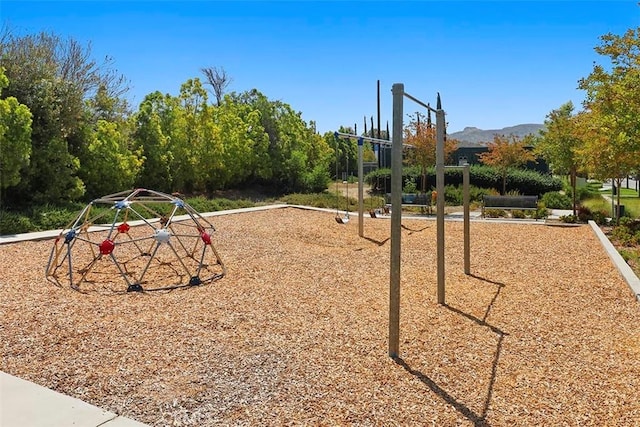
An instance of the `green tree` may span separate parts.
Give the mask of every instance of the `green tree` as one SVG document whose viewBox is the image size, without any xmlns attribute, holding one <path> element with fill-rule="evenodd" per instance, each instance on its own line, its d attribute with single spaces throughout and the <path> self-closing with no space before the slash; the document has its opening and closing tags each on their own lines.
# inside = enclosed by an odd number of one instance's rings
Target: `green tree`
<svg viewBox="0 0 640 427">
<path fill-rule="evenodd" d="M 140 105 L 139 110 L 132 118 L 134 130 L 134 141 L 141 154 L 142 163 L 137 182 L 138 186 L 166 192 L 172 192 L 173 178 L 171 168 L 173 161 L 173 154 L 170 150 L 169 145 L 170 138 L 163 128 L 163 113 L 166 108 L 164 96 L 159 92 L 155 92 L 146 96 Z"/>
<path fill-rule="evenodd" d="M 210 158 L 209 162 L 217 165 L 217 181 L 210 184 L 210 188 L 227 188 L 235 186 L 240 186 L 258 179 L 269 179 L 271 175 L 270 161 L 268 153 L 269 143 L 268 136 L 262 127 L 260 113 L 252 109 L 250 105 L 235 103 L 227 96 L 219 107 L 215 108 L 213 113 L 217 132 L 212 142 L 215 142 L 215 148 L 207 150 Z"/>
<path fill-rule="evenodd" d="M 256 89 L 239 94 L 230 94 L 230 101 L 250 106 L 252 110 L 259 114 L 261 127 L 268 138 L 269 179 L 264 183 L 283 192 L 292 192 L 311 191 L 307 186 L 310 182 L 308 174 L 317 169 L 320 164 L 324 168 L 329 164 L 330 146 L 326 145 L 324 138 L 318 138 L 315 134 L 314 128 L 302 120 L 300 112 L 296 112 L 287 104 L 280 101 L 271 101 Z"/>
<path fill-rule="evenodd" d="M 128 146 L 129 140 L 126 133 L 122 131 L 116 123 L 98 119 L 97 127 L 87 148 L 87 155 L 85 159 L 81 159 L 82 167 L 79 173 L 87 187 L 87 196 L 94 198 L 107 194 L 118 192 L 124 189 L 132 188 L 143 161 Z"/>
<path fill-rule="evenodd" d="M 573 214 L 576 215 L 577 201 L 576 197 L 577 173 L 580 162 L 579 151 L 584 144 L 576 129 L 576 121 L 573 114 L 574 107 L 572 102 L 567 102 L 557 109 L 550 112 L 545 121 L 545 129 L 540 132 L 541 137 L 538 140 L 535 151 L 545 158 L 550 165 L 553 172 L 557 174 L 568 175 L 573 192 Z"/>
<path fill-rule="evenodd" d="M 585 139 L 584 156 L 585 164 L 594 175 L 604 178 L 605 174 L 614 181 L 614 185 L 620 188 L 622 181 L 640 165 L 640 96 L 640 28 L 628 30 L 622 35 L 607 34 L 601 37 L 601 44 L 594 49 L 597 53 L 609 59 L 610 63 L 606 66 L 595 64 L 589 76 L 579 81 L 579 88 L 586 91 L 586 98 L 584 102 L 585 112 L 580 121 L 582 133 Z M 618 207 L 620 202 L 618 191 Z"/>
<path fill-rule="evenodd" d="M 323 138 L 326 144 L 327 144 L 332 148 L 331 153 L 331 160 L 329 165 L 332 177 L 338 169 L 339 174 L 348 170 L 350 174 L 357 170 L 357 143 L 353 139 L 342 137 L 335 137 L 335 133 L 327 132 Z M 354 135 L 354 131 L 350 128 L 341 126 L 337 132 Z M 335 180 L 341 180 L 342 176 L 336 176 Z"/>
<path fill-rule="evenodd" d="M 111 60 L 107 59 L 102 65 L 91 59 L 91 46 L 84 46 L 72 39 L 63 39 L 51 33 L 41 33 L 33 35 L 17 36 L 5 28 L 0 36 L 0 65 L 5 68 L 10 83 L 2 97 L 14 97 L 31 111 L 33 118 L 31 140 L 32 151 L 30 164 L 21 170 L 21 183 L 7 190 L 7 198 L 18 204 L 33 201 L 43 203 L 77 199 L 84 194 L 84 184 L 78 176 L 80 166 L 79 157 L 90 142 L 91 129 L 95 123 L 86 123 L 96 115 L 86 113 L 93 107 L 86 101 L 94 97 L 101 87 L 109 97 L 116 98 L 126 91 L 125 80 L 111 68 Z"/>
<path fill-rule="evenodd" d="M 502 187 L 501 194 L 506 193 L 506 178 L 509 169 L 521 166 L 530 161 L 534 161 L 535 157 L 531 151 L 526 148 L 527 143 L 512 135 L 508 137 L 495 134 L 493 142 L 488 145 L 488 151 L 479 155 L 479 157 L 482 163 L 495 167 L 499 170 L 502 177 Z"/>
<path fill-rule="evenodd" d="M 15 97 L 9 97 L 4 99 L 0 99 L 0 208 L 2 204 L 4 189 L 15 185 L 19 183 L 21 178 L 20 171 L 28 164 L 31 152 L 31 132 L 32 116 L 27 106 L 20 104 Z M 0 67 L 0 93 L 7 87 L 9 83 L 3 68 Z"/>
</svg>

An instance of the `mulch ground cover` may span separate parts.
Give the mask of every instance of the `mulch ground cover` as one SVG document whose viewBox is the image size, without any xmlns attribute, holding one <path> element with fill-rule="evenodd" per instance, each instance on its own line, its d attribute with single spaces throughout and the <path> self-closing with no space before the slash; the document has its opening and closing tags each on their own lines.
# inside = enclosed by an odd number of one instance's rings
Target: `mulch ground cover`
<svg viewBox="0 0 640 427">
<path fill-rule="evenodd" d="M 25 242 L 0 246 L 0 369 L 122 415 L 156 426 L 263 425 L 453 425 L 470 426 L 593 425 L 640 426 L 640 308 L 588 225 L 568 228 L 518 223 L 475 222 L 471 224 L 471 276 L 463 274 L 463 223 L 446 222 L 446 306 L 436 302 L 436 222 L 403 219 L 402 238 L 400 358 L 388 357 L 388 333 L 390 221 L 365 218 L 365 238 L 359 238 L 357 219 L 338 225 L 330 213 L 288 208 L 215 217 L 213 242 L 227 268 L 225 278 L 210 284 L 167 292 L 143 293 L 79 292 L 47 282 L 44 273 L 53 241 Z"/>
</svg>

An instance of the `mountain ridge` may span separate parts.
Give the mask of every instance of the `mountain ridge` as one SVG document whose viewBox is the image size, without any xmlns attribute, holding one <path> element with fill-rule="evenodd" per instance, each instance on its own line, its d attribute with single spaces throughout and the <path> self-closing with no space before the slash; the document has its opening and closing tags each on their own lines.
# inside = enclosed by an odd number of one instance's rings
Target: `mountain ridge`
<svg viewBox="0 0 640 427">
<path fill-rule="evenodd" d="M 458 140 L 460 142 L 460 146 L 483 146 L 493 141 L 495 135 L 514 136 L 520 139 L 529 134 L 537 135 L 540 130 L 545 129 L 543 124 L 528 123 L 526 124 L 520 124 L 497 129 L 484 130 L 476 127 L 470 126 L 466 127 L 461 131 L 459 131 L 448 134 L 448 137 Z"/>
</svg>

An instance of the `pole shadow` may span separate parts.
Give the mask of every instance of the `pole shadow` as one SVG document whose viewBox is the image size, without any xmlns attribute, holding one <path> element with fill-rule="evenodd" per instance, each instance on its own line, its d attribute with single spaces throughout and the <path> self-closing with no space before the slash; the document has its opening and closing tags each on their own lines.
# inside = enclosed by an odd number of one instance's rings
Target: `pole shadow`
<svg viewBox="0 0 640 427">
<path fill-rule="evenodd" d="M 485 421 L 485 416 L 477 414 L 471 409 L 463 403 L 459 401 L 445 390 L 429 377 L 421 372 L 412 368 L 400 357 L 394 357 L 394 361 L 412 375 L 418 379 L 436 394 L 474 424 L 474 427 L 487 427 L 490 425 Z"/>
<path fill-rule="evenodd" d="M 497 285 L 497 290 L 489 304 L 482 319 L 444 303 L 445 308 L 469 320 L 479 326 L 488 328 L 493 333 L 497 335 L 497 341 L 493 359 L 491 369 L 485 400 L 481 412 L 477 413 L 449 393 L 429 377 L 423 373 L 413 368 L 399 356 L 394 357 L 394 361 L 408 372 L 417 378 L 433 392 L 454 408 L 462 415 L 473 423 L 474 427 L 489 427 L 490 425 L 486 419 L 493 395 L 499 362 L 502 350 L 504 339 L 508 334 L 497 327 L 488 323 L 486 320 L 501 291 L 505 284 L 487 279 L 474 275 L 471 276 L 492 284 Z"/>
<path fill-rule="evenodd" d="M 365 236 L 363 236 L 364 239 L 373 243 L 377 245 L 378 246 L 382 246 L 387 243 L 390 239 L 390 237 L 388 237 L 383 240 L 378 240 Z"/>
<path fill-rule="evenodd" d="M 506 284 L 488 279 L 474 274 L 471 274 L 470 276 L 482 281 L 492 284 L 497 285 L 497 289 L 492 299 L 488 305 L 484 315 L 482 321 L 485 322 L 499 295 L 502 289 Z"/>
</svg>

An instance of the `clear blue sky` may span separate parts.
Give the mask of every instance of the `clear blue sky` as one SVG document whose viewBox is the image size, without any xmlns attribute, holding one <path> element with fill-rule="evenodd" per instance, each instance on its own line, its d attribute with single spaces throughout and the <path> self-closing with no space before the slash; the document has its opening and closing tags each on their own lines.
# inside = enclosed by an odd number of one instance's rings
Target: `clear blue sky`
<svg viewBox="0 0 640 427">
<path fill-rule="evenodd" d="M 91 44 L 94 58 L 113 57 L 116 68 L 130 80 L 131 89 L 128 96 L 135 109 L 146 95 L 156 90 L 174 95 L 188 78 L 202 77 L 201 67 L 223 67 L 234 80 L 227 90 L 239 92 L 256 88 L 272 100 L 282 100 L 301 113 L 305 121 L 315 120 L 319 131 L 334 131 L 341 125 L 363 127 L 363 116 L 376 118 L 376 80 L 381 82 L 381 112 L 382 128 L 392 121 L 391 88 L 394 83 L 404 83 L 406 92 L 435 105 L 436 93 L 440 91 L 451 133 L 470 125 L 489 130 L 524 123 L 542 123 L 547 113 L 571 99 L 579 110 L 584 94 L 577 89 L 577 81 L 590 73 L 594 61 L 604 62 L 593 50 L 604 33 L 622 34 L 627 29 L 640 27 L 640 8 L 635 1 L 389 1 L 254 1 L 60 1 L 0 0 L 0 19 L 18 34 L 48 31 Z M 405 101 L 405 113 L 419 110 L 417 105 Z"/>
</svg>

